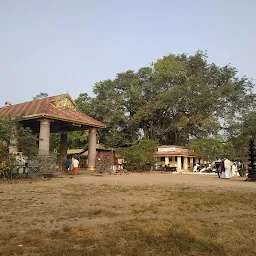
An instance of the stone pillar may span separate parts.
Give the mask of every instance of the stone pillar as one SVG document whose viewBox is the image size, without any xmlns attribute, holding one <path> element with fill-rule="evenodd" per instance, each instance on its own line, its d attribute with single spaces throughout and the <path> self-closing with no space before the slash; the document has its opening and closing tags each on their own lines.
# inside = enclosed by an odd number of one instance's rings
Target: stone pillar
<svg viewBox="0 0 256 256">
<path fill-rule="evenodd" d="M 18 137 L 17 139 L 18 135 L 18 125 L 14 125 L 16 126 L 12 127 L 12 132 L 10 140 L 9 152 L 10 154 L 16 152 L 18 152 Z"/>
<path fill-rule="evenodd" d="M 177 167 L 177 164 L 175 160 L 175 156 L 172 156 L 172 166 Z"/>
<path fill-rule="evenodd" d="M 184 165 L 184 170 L 187 171 L 188 169 L 188 158 L 184 156 L 184 163 L 183 167 Z"/>
<path fill-rule="evenodd" d="M 190 170 L 193 170 L 193 157 L 190 157 Z"/>
<path fill-rule="evenodd" d="M 88 170 L 96 170 L 96 128 L 90 128 L 89 131 L 89 136 L 88 153 Z"/>
<path fill-rule="evenodd" d="M 60 143 L 60 166 L 63 168 L 65 168 L 65 162 L 67 158 L 68 141 L 67 138 L 67 132 L 61 132 Z"/>
<path fill-rule="evenodd" d="M 195 164 L 199 163 L 199 162 L 198 158 L 195 158 Z"/>
<path fill-rule="evenodd" d="M 169 163 L 169 157 L 165 156 L 165 165 L 168 165 Z"/>
<path fill-rule="evenodd" d="M 180 172 L 181 172 L 182 165 L 181 162 L 181 156 L 177 156 L 177 171 Z"/>
<path fill-rule="evenodd" d="M 41 119 L 40 122 L 40 126 L 39 143 L 39 154 L 42 155 L 47 155 L 49 154 L 50 138 L 50 120 L 48 119 Z"/>
</svg>

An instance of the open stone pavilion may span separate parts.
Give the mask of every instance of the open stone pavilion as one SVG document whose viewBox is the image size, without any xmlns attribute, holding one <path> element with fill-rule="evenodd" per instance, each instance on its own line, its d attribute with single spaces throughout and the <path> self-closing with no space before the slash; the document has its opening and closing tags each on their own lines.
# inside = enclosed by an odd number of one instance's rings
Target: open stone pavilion
<svg viewBox="0 0 256 256">
<path fill-rule="evenodd" d="M 9 116 L 12 118 L 18 118 L 19 124 L 25 127 L 29 127 L 34 134 L 39 134 L 39 154 L 44 155 L 49 155 L 50 139 L 50 133 L 61 133 L 60 146 L 60 163 L 66 160 L 68 147 L 67 134 L 69 132 L 83 130 L 89 130 L 88 161 L 88 170 L 96 170 L 96 130 L 99 128 L 105 128 L 104 124 L 76 110 L 76 106 L 69 94 L 61 94 L 63 95 L 49 97 L 18 104 L 7 106 L 0 108 L 0 118 L 4 118 Z M 14 138 L 9 149 L 10 153 L 18 152 L 17 143 L 17 139 Z"/>
</svg>

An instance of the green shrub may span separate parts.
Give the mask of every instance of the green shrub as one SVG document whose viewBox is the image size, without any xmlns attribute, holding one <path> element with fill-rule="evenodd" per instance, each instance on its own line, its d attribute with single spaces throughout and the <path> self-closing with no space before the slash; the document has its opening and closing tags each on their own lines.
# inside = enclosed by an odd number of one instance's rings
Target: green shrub
<svg viewBox="0 0 256 256">
<path fill-rule="evenodd" d="M 5 178 L 12 178 L 12 172 L 15 167 L 15 158 L 11 155 L 9 153 L 9 149 L 8 144 L 4 141 L 0 141 L 0 176 L 2 176 Z"/>
<path fill-rule="evenodd" d="M 150 140 L 141 140 L 140 143 L 124 149 L 118 151 L 118 152 L 124 159 L 124 168 L 130 171 L 149 171 L 153 168 L 155 167 L 156 161 L 156 157 L 154 156 L 155 150 L 156 152 L 157 145 L 154 141 Z"/>
<path fill-rule="evenodd" d="M 241 177 L 245 177 L 246 176 L 246 172 L 245 168 L 242 168 L 238 170 L 239 174 Z"/>
</svg>

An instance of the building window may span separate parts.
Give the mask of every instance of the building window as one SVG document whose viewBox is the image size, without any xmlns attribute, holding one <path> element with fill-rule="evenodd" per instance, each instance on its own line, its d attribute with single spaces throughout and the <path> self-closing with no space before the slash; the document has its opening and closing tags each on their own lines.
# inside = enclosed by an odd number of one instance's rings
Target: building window
<svg viewBox="0 0 256 256">
<path fill-rule="evenodd" d="M 165 161 L 165 157 L 160 157 L 160 161 L 163 162 Z"/>
<path fill-rule="evenodd" d="M 169 162 L 172 162 L 172 157 L 169 157 Z"/>
<path fill-rule="evenodd" d="M 177 156 L 175 156 L 175 160 L 177 163 Z"/>
</svg>

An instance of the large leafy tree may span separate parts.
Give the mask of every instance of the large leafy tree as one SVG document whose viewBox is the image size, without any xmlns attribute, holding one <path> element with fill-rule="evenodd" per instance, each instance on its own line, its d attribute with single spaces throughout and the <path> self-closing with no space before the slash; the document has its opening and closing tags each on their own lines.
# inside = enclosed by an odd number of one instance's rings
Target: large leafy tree
<svg viewBox="0 0 256 256">
<path fill-rule="evenodd" d="M 187 143 L 190 138 L 203 137 L 216 134 L 221 127 L 226 124 L 226 120 L 243 110 L 251 100 L 252 96 L 252 85 L 250 81 L 245 78 L 240 79 L 236 77 L 237 71 L 233 68 L 228 66 L 219 68 L 216 65 L 207 63 L 207 57 L 202 52 L 198 52 L 194 56 L 178 55 L 179 56 L 171 55 L 157 61 L 154 65 L 154 72 L 152 78 L 153 84 L 158 90 L 153 100 L 147 102 L 136 114 L 136 118 L 145 122 L 151 122 L 153 129 L 152 135 L 162 143 L 183 145 Z"/>
<path fill-rule="evenodd" d="M 206 53 L 199 51 L 191 56 L 185 54 L 177 55 L 171 54 L 158 60 L 149 67 L 144 67 L 135 72 L 131 70 L 118 74 L 115 79 L 102 81 L 96 84 L 94 88 L 95 97 L 88 97 L 88 95 L 81 94 L 77 101 L 80 110 L 106 123 L 108 128 L 99 134 L 101 141 L 117 144 L 136 141 L 143 136 L 157 141 L 161 144 L 168 144 L 187 145 L 191 139 L 212 137 L 224 130 L 228 131 L 232 120 L 243 115 L 253 102 L 254 96 L 252 92 L 253 84 L 245 77 L 239 78 L 236 69 L 230 66 L 219 67 L 213 63 L 208 63 Z"/>
</svg>

